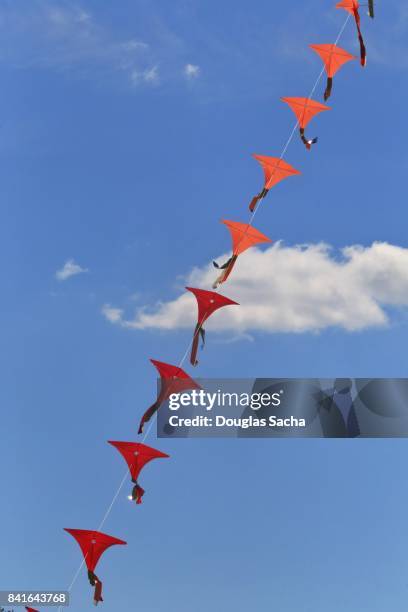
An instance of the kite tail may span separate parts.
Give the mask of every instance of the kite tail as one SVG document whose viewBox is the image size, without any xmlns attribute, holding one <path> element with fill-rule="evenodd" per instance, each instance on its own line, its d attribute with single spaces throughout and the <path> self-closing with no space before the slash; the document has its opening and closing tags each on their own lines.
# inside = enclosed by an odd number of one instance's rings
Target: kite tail
<svg viewBox="0 0 408 612">
<path fill-rule="evenodd" d="M 99 601 L 103 601 L 102 596 L 102 583 L 92 570 L 88 570 L 88 579 L 91 585 L 95 588 L 94 593 L 94 604 L 97 605 Z"/>
<path fill-rule="evenodd" d="M 366 49 L 362 35 L 359 32 L 360 52 L 360 62 L 362 67 L 365 67 L 367 62 L 367 58 Z"/>
<path fill-rule="evenodd" d="M 326 89 L 324 93 L 324 100 L 327 101 L 332 93 L 333 79 L 332 77 L 328 77 L 327 80 L 327 84 Z"/>
<path fill-rule="evenodd" d="M 225 270 L 230 265 L 231 261 L 233 258 L 231 257 L 226 263 L 221 266 L 220 266 L 217 262 L 213 261 L 214 268 L 215 267 L 218 269 Z"/>
<path fill-rule="evenodd" d="M 224 274 L 223 273 L 222 283 L 226 282 L 230 275 L 234 267 L 238 257 L 239 256 L 235 255 L 229 260 L 228 265 L 229 266 L 226 266 Z"/>
<path fill-rule="evenodd" d="M 355 18 L 358 35 L 360 46 L 360 62 L 362 67 L 366 67 L 366 56 L 367 56 L 365 44 L 363 38 L 361 31 L 360 24 L 360 16 L 358 12 L 358 10 L 354 9 L 354 16 Z"/>
<path fill-rule="evenodd" d="M 317 143 L 318 142 L 318 138 L 308 139 L 305 136 L 305 130 L 302 128 L 300 128 L 300 134 L 302 142 L 304 143 L 307 149 L 307 150 L 311 150 L 312 145 Z"/>
<path fill-rule="evenodd" d="M 198 323 L 195 328 L 192 346 L 190 361 L 191 365 L 196 366 L 198 365 L 197 355 L 198 351 L 199 341 L 200 335 L 204 342 L 205 333 L 200 324 Z"/>
<path fill-rule="evenodd" d="M 218 288 L 218 286 L 224 282 L 223 280 L 224 278 L 224 273 L 221 273 L 216 279 L 212 285 L 212 289 L 214 289 L 214 290 Z"/>
<path fill-rule="evenodd" d="M 102 593 L 102 583 L 95 575 L 95 581 L 94 600 L 94 605 L 98 605 L 99 602 L 103 602 Z"/>
<path fill-rule="evenodd" d="M 142 434 L 145 423 L 147 423 L 158 409 L 160 407 L 161 403 L 160 399 L 157 399 L 155 403 L 146 411 L 141 420 L 140 423 L 139 427 L 138 434 Z"/>
<path fill-rule="evenodd" d="M 254 196 L 250 203 L 249 208 L 250 212 L 252 213 L 254 212 L 259 201 L 264 198 L 267 194 L 268 190 L 264 188 L 258 195 Z"/>
<path fill-rule="evenodd" d="M 238 256 L 234 255 L 222 266 L 220 266 L 215 262 L 212 263 L 217 269 L 224 270 L 218 277 L 215 281 L 212 286 L 213 289 L 217 289 L 218 286 L 223 283 L 227 280 L 235 264 L 237 257 Z"/>
<path fill-rule="evenodd" d="M 249 207 L 250 212 L 252 213 L 254 212 L 258 202 L 260 198 L 260 196 L 258 195 L 256 196 L 254 196 L 251 201 Z"/>
<path fill-rule="evenodd" d="M 142 502 L 142 498 L 145 493 L 145 491 L 141 486 L 136 483 L 132 491 L 132 500 L 135 501 L 137 505 L 141 504 Z"/>
</svg>

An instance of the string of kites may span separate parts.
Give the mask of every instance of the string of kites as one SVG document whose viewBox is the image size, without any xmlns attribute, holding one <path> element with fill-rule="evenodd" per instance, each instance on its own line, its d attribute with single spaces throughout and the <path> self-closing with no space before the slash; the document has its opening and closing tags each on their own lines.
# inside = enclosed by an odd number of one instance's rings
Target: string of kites
<svg viewBox="0 0 408 612">
<path fill-rule="evenodd" d="M 78 529 L 65 529 L 76 541 L 81 549 L 88 572 L 89 583 L 94 587 L 94 601 L 95 605 L 102 601 L 102 583 L 95 573 L 96 567 L 103 553 L 112 545 L 126 545 L 125 541 L 97 531 Z M 160 376 L 160 389 L 156 400 L 141 418 L 138 433 L 142 434 L 145 426 L 171 394 L 200 388 L 198 384 L 180 367 L 151 359 Z M 232 240 L 232 256 L 221 266 L 214 262 L 214 266 L 221 271 L 213 285 L 213 289 L 226 282 L 231 274 L 239 256 L 253 246 L 272 241 L 252 226 L 252 221 L 248 224 L 224 220 L 223 222 L 230 232 Z M 160 458 L 168 458 L 168 455 L 142 443 L 117 441 L 108 442 L 119 451 L 128 466 L 133 485 L 132 494 L 128 497 L 137 504 L 141 504 L 145 492 L 138 482 L 140 472 L 150 461 Z M 238 304 L 232 300 L 215 292 L 195 288 L 186 287 L 197 299 L 198 315 L 191 345 L 190 364 L 195 367 L 198 363 L 197 356 L 200 337 L 204 346 L 205 336 L 204 325 L 208 318 L 220 308 Z M 253 217 L 259 202 L 267 196 L 271 188 L 284 179 L 301 174 L 283 159 L 258 155 L 253 155 L 264 170 L 264 185 L 262 190 L 252 198 L 249 209 Z M 310 121 L 321 112 L 329 110 L 329 107 L 310 98 L 296 97 L 286 97 L 281 100 L 289 105 L 296 117 L 301 140 L 308 151 L 317 142 L 317 138 L 309 139 L 305 134 L 305 130 Z M 343 65 L 357 58 L 335 44 L 309 45 L 322 59 L 327 77 L 327 82 L 323 97 L 326 103 L 332 92 L 334 76 Z M 360 49 L 360 62 L 363 68 L 366 64 L 366 49 L 361 30 L 360 3 L 356 0 L 342 0 L 335 7 L 344 9 L 355 18 Z M 374 19 L 374 0 L 368 0 L 368 15 Z M 27 612 L 39 612 L 32 608 L 26 607 Z"/>
</svg>

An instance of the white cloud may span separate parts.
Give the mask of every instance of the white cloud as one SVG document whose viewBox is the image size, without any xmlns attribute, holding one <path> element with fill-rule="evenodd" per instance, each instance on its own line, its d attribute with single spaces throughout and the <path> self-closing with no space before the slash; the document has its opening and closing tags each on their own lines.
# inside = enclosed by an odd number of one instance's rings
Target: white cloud
<svg viewBox="0 0 408 612">
<path fill-rule="evenodd" d="M 347 247 L 338 252 L 323 244 L 287 247 L 279 243 L 264 251 L 252 249 L 240 257 L 228 282 L 221 286 L 221 293 L 240 303 L 240 306 L 227 307 L 214 314 L 207 325 L 215 331 L 232 331 L 239 334 L 255 331 L 270 332 L 300 332 L 317 331 L 336 326 L 350 332 L 376 327 L 385 327 L 389 322 L 387 307 L 408 307 L 408 249 L 384 243 L 374 243 L 369 247 L 355 246 Z M 139 308 L 132 318 L 126 319 L 122 310 L 114 309 L 115 317 L 105 315 L 112 322 L 126 328 L 138 330 L 150 329 L 171 330 L 189 328 L 194 324 L 196 315 L 195 298 L 188 291 L 173 300 Z M 205 267 L 192 269 L 184 284 L 209 289 L 218 272 L 209 263 Z"/>
<path fill-rule="evenodd" d="M 67 260 L 62 268 L 56 271 L 55 275 L 58 281 L 64 281 L 68 279 L 73 276 L 88 272 L 89 269 L 83 268 L 72 259 Z"/>
<path fill-rule="evenodd" d="M 102 308 L 102 313 L 105 317 L 106 319 L 112 323 L 120 323 L 123 314 L 123 310 L 118 308 L 111 307 L 109 304 L 105 304 Z"/>
<path fill-rule="evenodd" d="M 200 74 L 200 68 L 198 65 L 188 64 L 184 67 L 184 74 L 186 78 L 190 80 L 193 79 L 197 78 Z"/>
<path fill-rule="evenodd" d="M 137 85 L 143 82 L 153 85 L 157 85 L 160 80 L 158 66 L 153 66 L 153 67 L 142 71 L 134 70 L 131 74 L 131 80 L 134 85 Z"/>
</svg>

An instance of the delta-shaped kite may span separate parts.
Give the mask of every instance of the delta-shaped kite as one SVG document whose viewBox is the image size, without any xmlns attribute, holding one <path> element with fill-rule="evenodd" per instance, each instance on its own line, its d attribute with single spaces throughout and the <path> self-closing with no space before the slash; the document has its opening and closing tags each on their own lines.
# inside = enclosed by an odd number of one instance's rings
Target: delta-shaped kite
<svg viewBox="0 0 408 612">
<path fill-rule="evenodd" d="M 194 389 L 200 389 L 200 386 L 180 367 L 150 359 L 151 363 L 155 366 L 158 371 L 160 378 L 160 389 L 156 400 L 145 412 L 140 422 L 138 433 L 142 433 L 145 425 L 157 411 L 163 403 L 169 398 L 171 394 Z"/>
<path fill-rule="evenodd" d="M 254 196 L 250 203 L 249 208 L 252 213 L 254 212 L 258 203 L 261 199 L 265 198 L 271 188 L 273 187 L 281 181 L 291 176 L 300 175 L 301 173 L 281 158 L 270 157 L 258 155 L 252 155 L 261 165 L 263 169 L 265 181 L 263 190 L 258 195 Z"/>
<path fill-rule="evenodd" d="M 94 593 L 94 601 L 95 605 L 102 601 L 102 583 L 98 577 L 94 573 L 99 560 L 103 553 L 110 547 L 114 545 L 126 545 L 125 541 L 119 539 L 97 531 L 77 529 L 72 529 L 64 528 L 77 542 L 81 549 L 88 572 L 88 578 L 91 585 L 95 588 Z"/>
<path fill-rule="evenodd" d="M 194 332 L 192 343 L 190 362 L 193 366 L 198 365 L 197 356 L 199 340 L 200 336 L 204 346 L 205 340 L 205 331 L 203 326 L 207 319 L 215 312 L 221 308 L 232 305 L 239 305 L 239 304 L 226 297 L 214 292 L 190 287 L 186 287 L 186 289 L 194 294 L 197 300 L 198 314 L 197 323 Z"/>
<path fill-rule="evenodd" d="M 139 475 L 142 469 L 151 461 L 158 458 L 170 458 L 167 454 L 141 443 L 117 441 L 107 441 L 116 448 L 125 460 L 128 466 L 132 481 L 134 485 L 130 499 L 136 502 L 136 504 L 141 504 L 145 490 L 139 485 L 138 480 Z"/>
<path fill-rule="evenodd" d="M 307 139 L 305 135 L 305 129 L 311 120 L 318 114 L 325 111 L 330 110 L 330 107 L 309 98 L 299 97 L 284 97 L 280 99 L 287 104 L 295 114 L 298 122 L 301 140 L 305 145 L 308 150 L 311 150 L 312 145 L 318 142 L 318 138 L 316 137 L 312 139 Z"/>
<path fill-rule="evenodd" d="M 349 61 L 356 59 L 354 56 L 335 44 L 323 44 L 315 45 L 313 44 L 309 46 L 319 55 L 323 62 L 327 76 L 327 82 L 326 89 L 324 93 L 324 100 L 327 101 L 331 94 L 333 83 L 333 78 L 340 68 Z"/>
<path fill-rule="evenodd" d="M 225 220 L 221 222 L 226 225 L 231 234 L 232 242 L 232 255 L 226 263 L 220 266 L 214 261 L 213 264 L 216 268 L 222 270 L 222 272 L 213 284 L 213 289 L 216 289 L 218 286 L 226 281 L 231 273 L 239 255 L 248 249 L 258 244 L 265 243 L 271 243 L 272 241 L 251 225 Z"/>
</svg>

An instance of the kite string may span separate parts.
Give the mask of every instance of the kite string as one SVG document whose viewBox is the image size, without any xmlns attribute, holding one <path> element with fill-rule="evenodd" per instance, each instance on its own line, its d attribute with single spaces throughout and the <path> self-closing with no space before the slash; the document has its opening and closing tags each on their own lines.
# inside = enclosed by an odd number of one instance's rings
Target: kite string
<svg viewBox="0 0 408 612">
<path fill-rule="evenodd" d="M 116 501 L 125 483 L 128 476 L 128 469 L 126 472 L 119 485 L 101 521 L 98 527 L 98 532 L 103 527 L 110 515 Z M 297 121 L 292 130 L 283 148 L 279 159 L 282 160 L 288 149 L 298 128 L 299 122 Z M 86 554 L 74 575 L 68 589 L 68 593 L 70 593 L 77 580 L 82 569 L 86 561 Z M 196 336 L 200 332 L 196 331 L 179 363 L 178 367 L 181 368 L 185 361 L 191 348 Z M 309 95 L 309 100 L 312 97 L 326 69 L 323 67 Z M 349 13 L 337 36 L 335 44 L 339 42 L 351 16 Z M 154 422 L 153 418 L 147 430 L 142 439 L 143 444 L 149 435 Z M 260 207 L 261 201 L 259 204 L 251 215 L 248 225 L 252 226 L 254 218 Z M 58 612 L 61 612 L 63 606 L 59 606 Z"/>
<path fill-rule="evenodd" d="M 288 149 L 291 143 L 299 125 L 299 121 L 297 121 L 294 126 L 284 147 L 283 148 L 279 159 L 282 160 Z M 323 66 L 316 80 L 308 97 L 309 101 L 311 99 L 319 84 L 325 71 L 325 66 Z M 348 14 L 338 34 L 334 44 L 337 45 L 340 40 L 349 21 L 351 17 L 351 14 Z M 252 226 L 254 218 L 260 207 L 262 200 L 261 200 L 258 205 L 255 209 L 250 218 L 248 226 Z M 272 175 L 276 172 L 276 166 Z"/>
<path fill-rule="evenodd" d="M 296 122 L 285 144 L 279 157 L 279 160 L 283 160 L 283 158 L 287 151 L 292 141 L 299 126 L 299 121 Z M 249 221 L 245 230 L 240 240 L 237 245 L 238 247 L 244 239 L 249 229 L 253 225 L 254 219 L 262 203 L 262 199 L 261 199 L 253 212 L 250 217 Z M 315 92 L 324 74 L 325 70 L 325 66 L 323 66 L 316 80 L 308 97 L 308 100 L 310 100 Z M 349 21 L 351 17 L 351 14 L 348 14 L 342 26 L 339 31 L 336 39 L 334 44 L 337 45 L 340 40 Z M 273 171 L 270 178 L 272 178 L 276 172 L 277 166 L 275 166 Z"/>
<path fill-rule="evenodd" d="M 128 471 L 127 469 L 112 499 L 110 504 L 107 509 L 104 516 L 99 525 L 97 531 L 101 530 L 109 516 L 118 497 L 120 492 L 122 489 L 128 477 Z M 145 441 L 149 434 L 152 426 L 154 421 L 152 421 L 146 431 L 142 439 L 142 443 Z"/>
<path fill-rule="evenodd" d="M 128 469 L 126 471 L 104 515 L 97 529 L 97 532 L 101 530 L 109 517 L 111 512 L 118 497 L 128 477 Z M 70 584 L 67 590 L 69 594 L 70 593 L 78 578 L 82 569 L 86 562 L 86 558 L 88 553 L 85 554 L 77 570 L 74 575 Z M 145 441 L 149 434 L 153 424 L 153 421 L 151 421 L 142 439 L 142 443 Z M 58 612 L 62 612 L 62 606 L 59 605 Z"/>
</svg>

